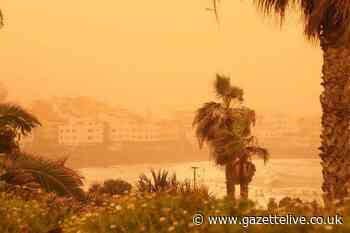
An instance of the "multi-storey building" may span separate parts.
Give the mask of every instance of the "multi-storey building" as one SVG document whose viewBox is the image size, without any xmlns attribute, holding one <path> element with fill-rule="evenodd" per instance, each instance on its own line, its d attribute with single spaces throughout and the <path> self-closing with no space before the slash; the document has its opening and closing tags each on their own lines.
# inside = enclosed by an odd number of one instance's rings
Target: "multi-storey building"
<svg viewBox="0 0 350 233">
<path fill-rule="evenodd" d="M 100 144 L 104 142 L 105 138 L 105 124 L 101 121 L 97 119 L 79 118 L 70 118 L 66 124 L 59 126 L 58 131 L 59 136 L 58 138 L 59 144 L 70 146 L 84 145 L 93 144 Z"/>
<path fill-rule="evenodd" d="M 297 120 L 295 118 L 286 116 L 287 115 L 278 114 L 280 115 L 258 115 L 256 125 L 253 129 L 256 136 L 267 140 L 272 140 L 282 138 L 284 137 L 295 136 L 299 131 L 297 124 Z"/>
<path fill-rule="evenodd" d="M 175 119 L 177 120 L 179 129 L 179 133 L 181 136 L 182 137 L 194 147 L 196 147 L 198 146 L 198 142 L 196 138 L 194 129 L 192 125 L 193 120 L 195 115 L 195 112 L 193 111 L 177 111 L 175 114 Z"/>
<path fill-rule="evenodd" d="M 176 125 L 171 122 L 166 120 L 155 122 L 145 120 L 141 118 L 130 117 L 128 118 L 120 118 L 110 119 L 107 123 L 109 131 L 108 134 L 111 142 L 146 142 L 169 141 L 176 140 L 178 137 L 177 129 Z"/>
<path fill-rule="evenodd" d="M 61 121 L 43 121 L 41 126 L 34 129 L 33 132 L 33 143 L 37 143 L 52 144 L 57 144 L 58 142 L 58 130 L 59 126 L 64 122 Z"/>
</svg>

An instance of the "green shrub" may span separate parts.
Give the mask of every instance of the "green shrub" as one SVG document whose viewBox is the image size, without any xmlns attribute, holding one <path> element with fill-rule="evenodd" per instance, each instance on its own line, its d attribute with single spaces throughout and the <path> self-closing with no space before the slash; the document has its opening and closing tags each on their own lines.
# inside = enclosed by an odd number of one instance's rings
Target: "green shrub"
<svg viewBox="0 0 350 233">
<path fill-rule="evenodd" d="M 151 169 L 151 177 L 147 177 L 145 174 L 141 174 L 138 179 L 137 183 L 137 187 L 140 192 L 160 192 L 172 190 L 176 189 L 178 185 L 176 174 L 174 174 L 170 176 L 168 171 L 160 169 L 158 171 Z"/>
<path fill-rule="evenodd" d="M 97 184 L 93 184 L 89 189 L 89 193 L 101 194 L 118 195 L 122 195 L 130 192 L 132 188 L 132 185 L 129 183 L 120 179 L 110 179 L 105 181 L 104 181 L 103 185 Z"/>
</svg>

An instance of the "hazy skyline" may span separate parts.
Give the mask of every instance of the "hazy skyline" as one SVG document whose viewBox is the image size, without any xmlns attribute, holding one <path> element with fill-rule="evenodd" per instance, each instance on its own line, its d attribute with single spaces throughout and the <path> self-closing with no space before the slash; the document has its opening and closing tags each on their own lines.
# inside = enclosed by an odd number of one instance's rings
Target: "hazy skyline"
<svg viewBox="0 0 350 233">
<path fill-rule="evenodd" d="M 204 9 L 210 6 L 211 1 L 198 0 L 188 1 L 127 1 L 119 2 L 107 0 L 102 3 L 97 1 L 71 1 L 65 0 L 54 2 L 39 0 L 27 2 L 12 0 L 4 0 L 1 5 L 5 18 L 5 26 L 0 32 L 0 58 L 3 64 L 0 73 L 1 79 L 8 87 L 12 99 L 28 100 L 56 95 L 81 95 L 94 97 L 135 110 L 142 110 L 149 108 L 156 112 L 167 111 L 172 108 L 190 109 L 199 106 L 205 101 L 213 99 L 212 84 L 216 72 L 230 75 L 234 83 L 245 89 L 246 105 L 261 111 L 277 111 L 320 114 L 319 95 L 321 91 L 320 82 L 322 56 L 318 46 L 308 43 L 302 36 L 302 28 L 293 17 L 281 30 L 273 20 L 267 20 L 257 13 L 250 1 L 224 1 L 220 8 L 221 22 L 218 28 L 213 14 Z"/>
</svg>

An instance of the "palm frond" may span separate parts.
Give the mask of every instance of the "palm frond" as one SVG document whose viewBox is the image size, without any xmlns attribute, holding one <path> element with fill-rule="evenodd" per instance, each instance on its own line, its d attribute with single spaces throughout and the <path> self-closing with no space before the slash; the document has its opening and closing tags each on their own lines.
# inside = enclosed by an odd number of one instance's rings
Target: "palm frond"
<svg viewBox="0 0 350 233">
<path fill-rule="evenodd" d="M 212 102 L 207 102 L 209 103 L 205 103 L 202 107 L 198 109 L 192 124 L 195 129 L 196 136 L 198 140 L 200 148 L 202 148 L 204 142 L 208 142 L 209 141 L 213 138 L 216 131 L 221 127 L 222 127 L 225 121 L 226 117 L 226 112 L 222 105 L 220 103 Z"/>
<path fill-rule="evenodd" d="M 2 11 L 0 9 L 0 29 L 4 24 L 4 19 Z"/>
<path fill-rule="evenodd" d="M 232 99 L 236 99 L 241 102 L 244 100 L 243 97 L 243 89 L 240 88 L 235 86 L 231 86 L 228 96 Z"/>
<path fill-rule="evenodd" d="M 231 161 L 233 161 L 239 158 L 245 146 L 243 138 L 238 135 L 237 135 L 231 131 L 225 129 L 221 129 L 223 130 L 218 131 L 215 138 L 211 141 L 210 146 L 212 147 L 211 154 L 215 161 L 217 165 L 224 165 Z"/>
<path fill-rule="evenodd" d="M 159 192 L 168 191 L 174 189 L 174 190 L 177 188 L 178 184 L 177 178 L 175 173 L 171 176 L 169 176 L 169 172 L 166 170 L 161 170 L 163 169 L 157 170 L 151 169 L 151 178 L 149 178 L 144 174 L 140 175 L 138 179 L 137 187 L 139 191 L 144 192 Z"/>
<path fill-rule="evenodd" d="M 216 78 L 214 83 L 214 87 L 215 93 L 218 98 L 224 98 L 228 96 L 230 94 L 231 88 L 230 78 L 224 75 L 218 74 L 216 74 Z"/>
<path fill-rule="evenodd" d="M 85 194 L 81 188 L 83 177 L 73 170 L 65 166 L 62 160 L 55 161 L 22 153 L 20 153 L 15 156 L 11 157 L 9 162 L 5 168 L 6 174 L 2 177 L 6 182 L 18 185 L 26 185 L 28 186 L 33 185 L 39 186 L 47 192 L 54 192 L 59 195 L 64 196 L 71 196 L 81 200 Z"/>
<path fill-rule="evenodd" d="M 230 109 L 230 119 L 232 119 L 231 129 L 236 133 L 234 134 L 240 135 L 243 137 L 248 137 L 251 133 L 251 127 L 255 125 L 256 120 L 255 111 L 252 110 L 246 107 L 242 107 L 238 108 Z"/>
<path fill-rule="evenodd" d="M 4 128 L 0 128 L 0 153 L 12 153 L 10 152 L 19 148 L 19 147 L 18 143 L 16 139 L 16 134 L 12 129 L 5 127 Z"/>
<path fill-rule="evenodd" d="M 32 129 L 36 127 L 42 125 L 36 117 L 19 106 L 10 104 L 0 104 L 0 128 L 2 128 L 8 126 L 14 129 L 14 130 L 18 130 L 22 133 L 20 134 L 26 135 L 31 132 Z"/>
<path fill-rule="evenodd" d="M 254 0 L 254 2 L 261 11 L 266 14 L 271 14 L 271 13 L 279 15 L 281 23 L 283 23 L 286 12 L 289 8 L 295 8 L 302 13 L 304 20 L 304 31 L 306 36 L 311 40 L 320 38 L 322 32 L 327 32 L 328 34 L 332 34 L 337 41 L 348 39 L 350 34 L 350 2 L 347 0 L 275 0 Z"/>
<path fill-rule="evenodd" d="M 245 148 L 246 152 L 251 155 L 255 155 L 263 159 L 264 160 L 264 164 L 266 164 L 268 162 L 270 155 L 267 149 L 265 148 L 264 148 L 257 146 L 249 146 Z"/>
</svg>

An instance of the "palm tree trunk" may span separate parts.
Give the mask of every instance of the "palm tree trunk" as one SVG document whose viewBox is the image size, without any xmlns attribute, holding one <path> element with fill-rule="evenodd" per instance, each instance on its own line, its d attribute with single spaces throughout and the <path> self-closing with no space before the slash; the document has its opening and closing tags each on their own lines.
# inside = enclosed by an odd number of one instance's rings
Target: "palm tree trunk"
<svg viewBox="0 0 350 233">
<path fill-rule="evenodd" d="M 226 164 L 225 169 L 226 183 L 227 197 L 233 200 L 235 200 L 235 187 L 234 172 L 235 166 L 234 168 L 233 162 L 230 162 Z"/>
<path fill-rule="evenodd" d="M 248 164 L 245 160 L 240 162 L 238 168 L 239 166 L 239 170 L 240 186 L 240 198 L 243 200 L 247 200 L 248 198 L 248 166 L 247 168 Z"/>
<path fill-rule="evenodd" d="M 246 200 L 248 199 L 248 194 L 249 188 L 248 183 L 241 183 L 240 186 L 240 195 L 241 199 Z"/>
<path fill-rule="evenodd" d="M 324 193 L 324 199 L 326 206 L 330 207 L 335 202 L 342 203 L 346 197 L 349 197 L 350 191 L 350 138 L 349 127 L 350 105 L 350 48 L 349 44 L 341 46 L 336 46 L 328 41 L 325 36 L 321 36 L 321 45 L 323 52 L 324 63 L 322 70 L 322 85 L 324 89 L 320 97 L 323 112 L 322 119 L 322 126 L 320 154 L 323 177 L 323 182 L 322 189 Z"/>
</svg>

